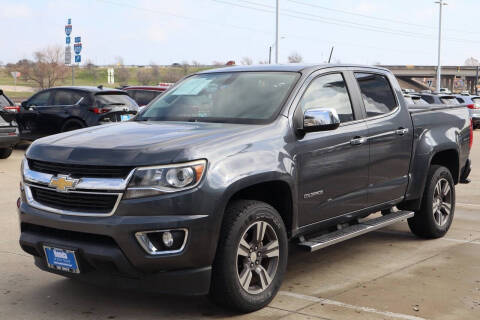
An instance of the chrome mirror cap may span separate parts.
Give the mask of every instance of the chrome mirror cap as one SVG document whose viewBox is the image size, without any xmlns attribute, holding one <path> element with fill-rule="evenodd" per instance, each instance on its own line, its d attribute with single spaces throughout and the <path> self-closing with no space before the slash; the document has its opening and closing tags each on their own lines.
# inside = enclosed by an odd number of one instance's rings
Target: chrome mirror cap
<svg viewBox="0 0 480 320">
<path fill-rule="evenodd" d="M 332 108 L 316 108 L 312 109 L 305 110 L 303 121 L 303 131 L 306 132 L 324 131 L 329 130 L 333 130 L 339 127 L 340 123 L 340 120 L 336 110 Z"/>
</svg>

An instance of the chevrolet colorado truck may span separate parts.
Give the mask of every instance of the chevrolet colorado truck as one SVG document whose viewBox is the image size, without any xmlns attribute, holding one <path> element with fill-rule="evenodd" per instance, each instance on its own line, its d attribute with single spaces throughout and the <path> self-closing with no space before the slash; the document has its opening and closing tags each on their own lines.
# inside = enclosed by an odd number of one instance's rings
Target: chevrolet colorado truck
<svg viewBox="0 0 480 320">
<path fill-rule="evenodd" d="M 443 237 L 451 227 L 455 208 L 455 184 L 469 182 L 472 127 L 467 108 L 461 105 L 407 106 L 395 77 L 387 69 L 352 65 L 268 66 L 230 67 L 202 72 L 186 77 L 130 121 L 82 129 L 39 139 L 30 146 L 22 163 L 21 196 L 17 203 L 21 229 L 20 244 L 42 270 L 90 282 L 176 294 L 209 294 L 216 302 L 244 312 L 256 310 L 268 304 L 279 290 L 287 265 L 289 241 L 308 250 L 313 251 L 406 219 L 412 232 L 423 239 Z"/>
</svg>

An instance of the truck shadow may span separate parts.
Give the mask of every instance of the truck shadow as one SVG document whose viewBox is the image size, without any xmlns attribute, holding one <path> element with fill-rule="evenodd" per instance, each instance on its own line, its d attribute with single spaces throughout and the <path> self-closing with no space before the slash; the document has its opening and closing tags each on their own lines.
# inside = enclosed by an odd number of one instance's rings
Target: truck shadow
<svg viewBox="0 0 480 320">
<path fill-rule="evenodd" d="M 153 319 L 186 319 L 219 318 L 237 316 L 241 319 L 245 318 L 266 319 L 279 317 L 265 310 L 248 315 L 240 315 L 215 305 L 205 296 L 192 297 L 163 295 L 94 286 L 69 279 L 52 277 L 52 281 L 44 282 L 44 285 L 31 287 L 22 295 L 22 304 L 28 304 L 29 309 L 34 310 L 50 319 Z M 289 265 L 282 290 L 296 291 L 300 286 L 290 285 L 296 283 L 303 285 L 309 283 L 320 287 L 322 280 L 332 276 L 332 268 L 337 269 L 356 259 L 360 259 L 370 245 L 375 242 L 379 247 L 386 244 L 381 242 L 395 243 L 405 241 L 417 241 L 411 235 L 400 230 L 389 233 L 379 233 L 361 237 L 356 241 L 348 241 L 312 254 L 290 244 Z M 310 283 L 315 279 L 319 279 L 314 283 Z"/>
</svg>

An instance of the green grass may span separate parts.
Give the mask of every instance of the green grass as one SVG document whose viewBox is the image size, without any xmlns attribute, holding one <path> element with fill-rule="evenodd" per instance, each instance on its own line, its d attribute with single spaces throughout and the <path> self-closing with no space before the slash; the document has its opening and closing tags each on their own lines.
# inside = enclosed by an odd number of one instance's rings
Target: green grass
<svg viewBox="0 0 480 320">
<path fill-rule="evenodd" d="M 95 72 L 89 71 L 88 69 L 84 68 L 75 67 L 75 86 L 95 86 L 102 85 L 105 87 L 118 87 L 122 84 L 118 83 L 117 72 L 118 68 L 115 67 L 115 78 L 117 81 L 113 84 L 107 84 L 107 67 L 95 67 Z M 186 73 L 184 69 L 180 67 L 159 67 L 159 74 L 158 78 L 151 81 L 148 85 L 154 85 L 160 82 L 167 82 L 167 74 L 173 72 L 183 77 L 188 74 L 211 68 L 212 67 L 188 67 Z M 139 67 L 128 67 L 129 76 L 128 85 L 139 85 L 141 84 L 137 79 L 137 74 L 141 69 L 150 70 L 150 69 Z M 14 85 L 14 80 L 9 73 L 7 73 L 5 69 L 0 69 L 0 85 Z M 68 68 L 68 72 L 66 78 L 62 81 L 57 82 L 54 86 L 67 86 L 72 84 L 71 68 Z M 21 79 L 17 79 L 17 86 L 26 86 L 38 88 L 38 85 L 32 81 L 25 81 Z"/>
<path fill-rule="evenodd" d="M 30 92 L 20 92 L 4 91 L 4 94 L 8 97 L 15 102 L 20 102 L 27 99 L 28 98 L 34 93 Z"/>
</svg>

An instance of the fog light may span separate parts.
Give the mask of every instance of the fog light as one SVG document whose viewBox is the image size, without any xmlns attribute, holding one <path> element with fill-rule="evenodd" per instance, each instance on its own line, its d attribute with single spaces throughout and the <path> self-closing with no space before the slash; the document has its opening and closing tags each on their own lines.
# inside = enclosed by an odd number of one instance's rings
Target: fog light
<svg viewBox="0 0 480 320">
<path fill-rule="evenodd" d="M 138 242 L 141 246 L 148 254 L 153 255 L 172 254 L 181 252 L 184 248 L 187 241 L 188 235 L 187 229 L 173 229 L 169 230 L 157 230 L 137 232 L 135 236 Z"/>
<path fill-rule="evenodd" d="M 162 237 L 163 243 L 166 247 L 171 248 L 174 242 L 174 240 L 172 234 L 168 231 L 164 232 L 163 231 Z"/>
</svg>

